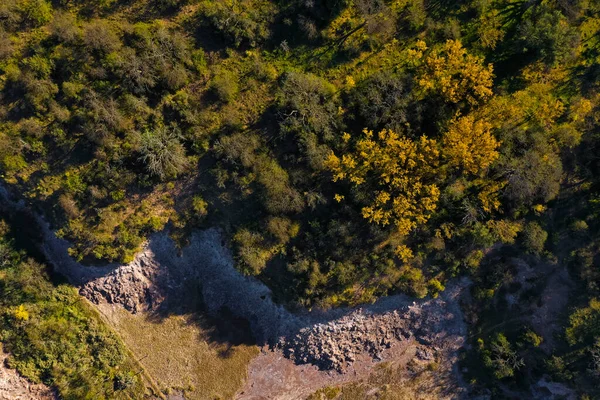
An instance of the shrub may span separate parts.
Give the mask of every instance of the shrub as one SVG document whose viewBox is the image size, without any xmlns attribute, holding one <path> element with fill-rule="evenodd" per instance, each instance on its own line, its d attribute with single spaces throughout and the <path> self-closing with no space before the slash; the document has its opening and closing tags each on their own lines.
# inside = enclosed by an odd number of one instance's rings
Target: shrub
<svg viewBox="0 0 600 400">
<path fill-rule="evenodd" d="M 299 228 L 299 224 L 292 222 L 289 218 L 281 217 L 269 217 L 267 224 L 267 228 L 270 234 L 276 238 L 278 242 L 283 244 L 287 243 L 298 234 Z"/>
<path fill-rule="evenodd" d="M 50 4 L 45 0 L 23 0 L 20 4 L 20 10 L 25 20 L 35 26 L 40 26 L 45 24 L 51 20 L 52 16 L 52 8 Z"/>
<path fill-rule="evenodd" d="M 569 326 L 566 330 L 566 337 L 569 344 L 574 345 L 578 343 L 585 343 L 589 344 L 596 338 L 600 336 L 600 301 L 597 299 L 592 299 L 587 307 L 579 308 L 569 316 Z"/>
<path fill-rule="evenodd" d="M 405 77 L 396 75 L 388 72 L 377 72 L 364 80 L 357 85 L 350 91 L 349 99 L 355 108 L 358 116 L 363 119 L 364 125 L 376 129 L 385 128 L 395 130 L 399 130 L 404 129 L 409 118 L 413 121 L 418 121 L 420 117 L 416 112 L 409 113 L 409 108 L 413 100 L 411 93 L 411 85 L 410 80 Z"/>
<path fill-rule="evenodd" d="M 224 103 L 228 103 L 234 100 L 237 95 L 239 89 L 238 86 L 237 79 L 233 73 L 229 71 L 219 71 L 213 78 L 210 83 L 210 88 L 211 92 L 215 95 L 218 100 Z"/>
<path fill-rule="evenodd" d="M 336 117 L 338 110 L 334 100 L 335 89 L 332 85 L 315 75 L 290 72 L 285 77 L 279 97 L 279 104 L 283 114 L 282 133 L 293 132 L 313 131 L 330 140 L 339 122 Z"/>
<path fill-rule="evenodd" d="M 544 246 L 548 236 L 547 232 L 536 222 L 530 222 L 525 225 L 522 234 L 522 245 L 528 252 L 533 254 L 538 255 L 544 250 Z"/>
<path fill-rule="evenodd" d="M 77 24 L 75 15 L 68 12 L 55 12 L 53 18 L 52 22 L 50 25 L 50 33 L 60 41 L 71 44 L 76 42 L 81 37 L 81 31 Z"/>
<path fill-rule="evenodd" d="M 583 233 L 587 231 L 589 227 L 587 223 L 583 220 L 576 220 L 571 223 L 569 227 L 571 231 L 578 233 Z"/>
<path fill-rule="evenodd" d="M 201 218 L 206 216 L 208 213 L 208 203 L 199 195 L 197 195 L 193 197 L 192 207 L 194 212 L 196 216 Z"/>
<path fill-rule="evenodd" d="M 188 0 L 156 0 L 155 2 L 157 7 L 161 10 L 168 10 L 178 8 L 186 4 L 187 4 Z"/>
<path fill-rule="evenodd" d="M 64 284 L 56 286 L 50 282 L 46 267 L 24 257 L 14 250 L 9 250 L 10 256 L 1 260 L 10 262 L 0 262 L 0 284 L 3 289 L 0 299 L 0 326 L 4 350 L 10 353 L 8 364 L 34 383 L 43 382 L 56 388 L 61 398 L 74 399 L 94 398 L 141 398 L 144 388 L 123 345 L 113 333 L 102 323 L 100 318 L 83 302 L 74 288 Z M 12 249 L 12 244 L 0 235 L 0 249 Z M 117 384 L 122 380 L 127 380 L 127 385 Z"/>
<path fill-rule="evenodd" d="M 142 135 L 142 142 L 140 150 L 141 154 L 141 159 L 145 164 L 148 171 L 163 180 L 174 177 L 183 172 L 187 165 L 187 160 L 185 154 L 185 149 L 180 142 L 180 133 L 179 128 L 160 126 L 151 131 L 147 129 Z"/>
<path fill-rule="evenodd" d="M 506 244 L 513 244 L 517 236 L 521 229 L 521 224 L 508 220 L 502 219 L 504 220 L 491 220 L 486 223 L 493 235 L 495 240 L 498 240 Z"/>
<path fill-rule="evenodd" d="M 233 239 L 236 249 L 237 258 L 241 265 L 242 272 L 252 275 L 258 275 L 266 266 L 266 264 L 272 256 L 271 250 L 265 247 L 264 238 L 258 233 L 250 231 L 246 229 L 241 229 L 234 235 Z"/>
<path fill-rule="evenodd" d="M 545 62 L 550 65 L 568 60 L 574 57 L 579 40 L 576 30 L 570 26 L 566 17 L 562 15 L 560 11 L 551 9 L 547 4 L 544 3 L 533 7 L 529 10 L 520 27 L 519 32 L 525 48 L 532 51 Z"/>
<path fill-rule="evenodd" d="M 540 201 L 545 203 L 555 198 L 559 191 L 563 172 L 562 162 L 557 154 L 536 149 L 527 151 L 522 156 L 511 159 L 510 164 L 506 168 L 512 170 L 505 193 L 508 198 L 518 205 L 530 205 Z"/>
<path fill-rule="evenodd" d="M 119 37 L 110 23 L 104 20 L 94 20 L 85 26 L 83 36 L 84 43 L 90 50 L 102 52 L 107 54 L 115 51 L 122 45 Z"/>
<path fill-rule="evenodd" d="M 531 330 L 527 330 L 524 334 L 523 336 L 523 340 L 527 343 L 531 344 L 535 347 L 539 347 L 543 341 L 543 337 L 542 337 Z"/>
<path fill-rule="evenodd" d="M 7 59 L 12 55 L 13 51 L 13 46 L 12 41 L 9 35 L 0 27 L 0 61 L 3 61 Z"/>
<path fill-rule="evenodd" d="M 497 332 L 490 342 L 489 347 L 485 347 L 482 353 L 483 360 L 485 365 L 492 370 L 492 371 L 496 379 L 501 379 L 513 377 L 516 371 L 524 365 L 523 359 L 518 356 L 517 352 L 513 349 L 511 344 L 508 340 L 505 335 Z"/>
<path fill-rule="evenodd" d="M 200 6 L 199 11 L 200 17 L 206 21 L 222 35 L 226 39 L 232 43 L 237 47 L 243 44 L 247 44 L 254 46 L 266 40 L 270 35 L 269 25 L 276 13 L 276 9 L 272 2 L 263 0 L 225 0 L 221 1 L 203 1 Z"/>
</svg>

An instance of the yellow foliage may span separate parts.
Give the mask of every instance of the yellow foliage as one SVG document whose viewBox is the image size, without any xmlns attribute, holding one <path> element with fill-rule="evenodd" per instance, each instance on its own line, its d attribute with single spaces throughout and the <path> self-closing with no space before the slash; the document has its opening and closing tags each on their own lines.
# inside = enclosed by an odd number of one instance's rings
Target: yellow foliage
<svg viewBox="0 0 600 400">
<path fill-rule="evenodd" d="M 522 227 L 520 223 L 516 222 L 512 222 L 508 220 L 489 220 L 486 225 L 491 231 L 502 243 L 509 244 L 514 244 L 517 235 L 520 231 Z"/>
<path fill-rule="evenodd" d="M 465 100 L 471 104 L 476 104 L 491 97 L 492 93 L 493 68 L 491 64 L 484 66 L 482 58 L 471 55 L 464 49 L 460 41 L 454 40 L 448 40 L 442 48 L 434 50 L 425 56 L 424 61 L 419 70 L 418 84 L 427 92 L 431 91 L 439 93 L 448 101 L 452 103 L 457 103 Z M 420 58 L 426 45 L 422 44 L 417 49 L 412 51 L 413 61 Z"/>
<path fill-rule="evenodd" d="M 589 100 L 584 98 L 580 98 L 573 102 L 571 104 L 569 115 L 571 120 L 574 122 L 579 122 L 583 120 L 590 114 L 593 109 L 593 103 Z"/>
<path fill-rule="evenodd" d="M 504 33 L 502 29 L 502 25 L 500 13 L 496 10 L 493 10 L 492 12 L 482 16 L 480 18 L 477 31 L 480 39 L 481 44 L 484 48 L 495 49 L 498 42 L 502 40 Z"/>
<path fill-rule="evenodd" d="M 466 171 L 473 174 L 478 174 L 483 171 L 498 158 L 499 154 L 496 150 L 500 144 L 491 133 L 491 124 L 483 120 L 477 120 L 471 115 L 462 117 L 458 117 L 453 120 L 448 131 L 444 134 L 443 141 L 443 152 L 450 165 L 454 167 L 461 167 Z"/>
<path fill-rule="evenodd" d="M 415 45 L 415 48 L 408 49 L 408 58 L 414 63 L 416 63 L 423 58 L 424 53 L 427 49 L 428 48 L 425 42 L 421 40 L 418 40 Z"/>
<path fill-rule="evenodd" d="M 404 263 L 406 263 L 412 259 L 414 255 L 413 254 L 412 250 L 405 245 L 400 245 L 396 247 L 395 252 L 395 253 L 399 259 L 400 258 Z"/>
<path fill-rule="evenodd" d="M 561 65 L 558 65 L 548 69 L 547 64 L 540 60 L 525 67 L 523 70 L 522 76 L 524 80 L 531 84 L 537 83 L 544 84 L 558 84 L 565 81 L 569 76 L 569 69 Z"/>
<path fill-rule="evenodd" d="M 524 130 L 533 125 L 538 125 L 544 127 L 550 128 L 555 125 L 558 118 L 562 116 L 565 110 L 564 104 L 552 94 L 553 87 L 551 85 L 542 83 L 536 83 L 529 86 L 527 89 L 516 92 L 508 96 L 496 96 L 488 103 L 483 111 L 486 120 L 491 122 L 494 128 L 504 131 L 519 130 Z"/>
<path fill-rule="evenodd" d="M 476 183 L 480 186 L 481 190 L 478 195 L 478 199 L 480 200 L 482 208 L 484 211 L 489 213 L 495 211 L 499 211 L 501 204 L 499 197 L 500 190 L 506 185 L 506 181 L 499 182 L 483 180 L 478 180 Z"/>
<path fill-rule="evenodd" d="M 29 314 L 27 310 L 25 309 L 24 305 L 18 305 L 20 306 L 14 308 L 13 313 L 13 315 L 17 320 L 22 321 L 27 321 L 29 318 Z"/>
<path fill-rule="evenodd" d="M 425 223 L 435 209 L 440 192 L 435 184 L 429 183 L 435 175 L 439 162 L 439 152 L 436 141 L 423 136 L 419 140 L 413 141 L 390 130 L 383 130 L 375 137 L 372 131 L 364 130 L 364 137 L 356 142 L 354 152 L 337 157 L 332 151 L 324 165 L 333 172 L 333 180 L 347 180 L 358 186 L 367 183 L 369 187 L 365 189 L 371 196 L 372 202 L 361 210 L 363 217 L 374 223 L 384 225 L 395 223 L 400 234 L 407 234 L 420 223 Z"/>
<path fill-rule="evenodd" d="M 454 224 L 450 223 L 442 223 L 439 228 L 435 230 L 435 237 L 440 238 L 450 239 L 452 238 L 454 234 L 455 228 Z"/>
<path fill-rule="evenodd" d="M 353 77 L 349 75 L 350 76 L 347 76 L 345 80 L 345 85 L 346 83 L 347 88 L 353 88 L 356 84 L 356 83 Z"/>
</svg>

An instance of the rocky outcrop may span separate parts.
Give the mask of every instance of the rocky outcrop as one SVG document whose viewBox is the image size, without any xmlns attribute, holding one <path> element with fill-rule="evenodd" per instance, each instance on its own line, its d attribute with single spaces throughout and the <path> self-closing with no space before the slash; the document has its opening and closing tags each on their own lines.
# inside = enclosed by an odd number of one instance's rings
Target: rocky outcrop
<svg viewBox="0 0 600 400">
<path fill-rule="evenodd" d="M 56 271 L 66 276 L 72 283 L 80 288 L 80 293 L 95 303 L 119 304 L 131 312 L 148 311 L 158 313 L 186 312 L 177 308 L 187 304 L 197 307 L 200 302 L 209 315 L 218 319 L 227 318 L 247 321 L 245 325 L 257 344 L 283 350 L 284 355 L 299 364 L 312 364 L 322 369 L 342 372 L 357 359 L 365 356 L 377 361 L 386 359 L 386 352 L 396 345 L 413 339 L 421 344 L 420 357 L 427 359 L 437 352 L 455 353 L 465 340 L 466 330 L 459 304 L 460 295 L 469 282 L 464 279 L 451 284 L 439 298 L 415 300 L 403 295 L 390 296 L 360 309 L 317 310 L 292 313 L 272 300 L 271 291 L 257 279 L 244 276 L 235 269 L 231 254 L 222 241 L 219 231 L 213 228 L 195 232 L 190 238 L 190 244 L 179 250 L 165 231 L 152 235 L 144 248 L 130 264 L 87 267 L 76 262 L 68 254 L 68 242 L 57 238 L 41 217 L 36 216 L 42 237 L 41 249 Z M 0 185 L 0 198 L 11 201 Z M 22 210 L 26 206 L 15 201 L 11 207 Z"/>
<path fill-rule="evenodd" d="M 351 365 L 364 352 L 376 360 L 381 360 L 383 351 L 391 348 L 395 342 L 410 339 L 412 334 L 408 328 L 409 323 L 406 319 L 406 314 L 397 310 L 380 315 L 366 314 L 359 310 L 337 320 L 324 323 L 319 323 L 310 327 L 301 329 L 298 333 L 285 340 L 281 344 L 285 355 L 299 363 L 310 363 L 316 365 L 321 369 L 333 369 L 339 372 L 344 372 L 347 366 Z"/>
<path fill-rule="evenodd" d="M 386 359 L 386 352 L 394 346 L 404 342 L 415 341 L 421 345 L 417 350 L 416 357 L 420 360 L 433 362 L 438 351 L 456 350 L 464 344 L 466 330 L 458 301 L 462 291 L 469 283 L 464 280 L 451 286 L 440 298 L 417 301 L 411 301 L 406 297 L 398 295 L 383 299 L 371 306 L 349 311 L 346 315 L 300 329 L 297 333 L 282 340 L 280 345 L 285 355 L 298 363 L 309 363 L 317 366 L 321 369 L 332 369 L 342 373 L 359 357 L 367 355 L 377 362 Z"/>
<path fill-rule="evenodd" d="M 153 309 L 163 301 L 164 297 L 161 293 L 158 275 L 159 269 L 146 249 L 131 264 L 125 265 L 108 272 L 105 276 L 92 279 L 81 286 L 80 293 L 94 303 L 107 302 L 113 304 L 119 304 L 132 313 L 136 313 L 145 309 Z"/>
</svg>

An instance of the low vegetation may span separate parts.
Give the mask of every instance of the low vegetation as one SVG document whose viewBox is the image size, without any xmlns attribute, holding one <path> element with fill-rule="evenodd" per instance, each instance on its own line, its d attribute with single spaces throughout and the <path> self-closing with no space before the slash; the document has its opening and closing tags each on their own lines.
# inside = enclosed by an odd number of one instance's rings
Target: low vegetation
<svg viewBox="0 0 600 400">
<path fill-rule="evenodd" d="M 34 383 L 42 382 L 56 389 L 63 399 L 121 399 L 144 398 L 145 390 L 139 369 L 118 337 L 104 325 L 98 314 L 79 295 L 70 285 L 52 283 L 45 266 L 27 257 L 23 252 L 15 250 L 7 224 L 0 219 L 0 340 L 5 351 L 9 352 L 8 366 L 14 369 Z"/>
<path fill-rule="evenodd" d="M 478 375 L 472 381 L 487 390 L 526 386 L 545 373 L 596 396 L 599 376 L 595 330 L 598 311 L 598 157 L 600 8 L 597 2 L 581 0 L 491 1 L 357 0 L 321 1 L 231 0 L 92 1 L 7 0 L 0 3 L 0 174 L 4 182 L 44 213 L 60 236 L 72 242 L 71 255 L 87 262 L 129 261 L 150 233 L 168 226 L 183 246 L 190 229 L 217 224 L 227 233 L 239 270 L 267 282 L 279 301 L 291 305 L 331 307 L 369 302 L 392 292 L 436 296 L 453 276 L 470 275 L 475 283 L 474 342 Z M 516 274 L 508 259 L 522 257 L 533 265 L 567 265 L 577 287 L 561 320 L 560 336 L 549 351 L 555 357 L 544 363 L 529 328 L 495 320 L 511 315 L 499 298 Z"/>
<path fill-rule="evenodd" d="M 195 315 L 178 316 L 174 315 L 162 318 L 143 313 L 133 315 L 118 307 L 100 306 L 110 324 L 119 334 L 125 343 L 133 352 L 164 394 L 184 394 L 186 399 L 195 400 L 231 399 L 242 385 L 246 377 L 248 362 L 259 353 L 258 347 L 248 344 L 233 344 L 219 340 L 218 335 L 211 327 L 210 322 Z"/>
</svg>

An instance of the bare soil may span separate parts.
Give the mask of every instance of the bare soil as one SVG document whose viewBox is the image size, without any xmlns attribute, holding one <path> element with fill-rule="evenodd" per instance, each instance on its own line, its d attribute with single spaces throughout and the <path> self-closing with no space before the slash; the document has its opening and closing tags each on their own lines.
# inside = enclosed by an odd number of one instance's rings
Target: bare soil
<svg viewBox="0 0 600 400">
<path fill-rule="evenodd" d="M 436 370 L 429 381 L 432 391 L 437 399 L 449 399 L 464 398 L 466 393 L 457 370 L 458 352 L 464 343 L 466 332 L 458 301 L 468 281 L 461 281 L 452 286 L 439 298 L 415 302 L 403 296 L 394 296 L 383 299 L 371 306 L 353 310 L 350 314 L 305 328 L 298 334 L 286 340 L 275 350 L 266 349 L 250 364 L 247 382 L 236 398 L 249 400 L 276 399 L 282 400 L 303 399 L 322 388 L 337 387 L 353 382 L 369 381 L 379 368 L 393 369 L 395 376 L 387 381 L 403 382 L 407 385 L 415 385 L 414 380 L 424 372 Z M 344 365 L 327 368 L 335 357 Z M 290 344 L 295 349 L 293 358 L 288 353 Z M 418 392 L 411 392 L 415 399 Z"/>
<path fill-rule="evenodd" d="M 50 388 L 42 384 L 33 384 L 26 379 L 20 376 L 15 370 L 7 368 L 5 364 L 8 354 L 3 353 L 0 347 L 0 400 L 53 400 L 58 398 Z"/>
</svg>

